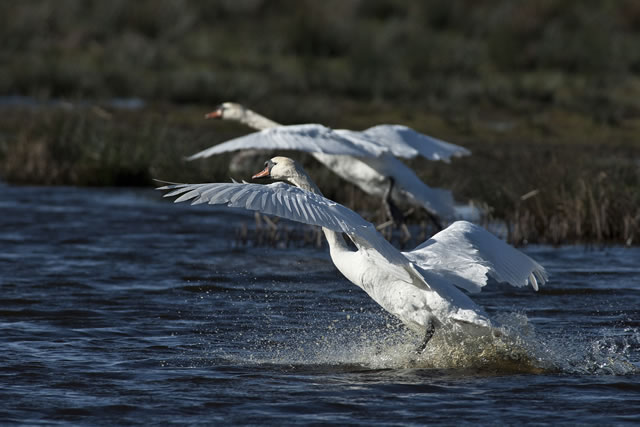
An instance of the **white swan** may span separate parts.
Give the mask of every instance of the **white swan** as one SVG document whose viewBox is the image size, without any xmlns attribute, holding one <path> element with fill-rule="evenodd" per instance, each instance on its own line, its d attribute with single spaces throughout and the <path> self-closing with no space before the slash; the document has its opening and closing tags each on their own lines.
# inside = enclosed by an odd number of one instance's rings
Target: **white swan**
<svg viewBox="0 0 640 427">
<path fill-rule="evenodd" d="M 410 252 L 400 252 L 379 234 L 374 226 L 346 207 L 323 197 L 315 184 L 297 163 L 287 157 L 275 157 L 265 163 L 265 169 L 253 178 L 267 177 L 290 182 L 293 186 L 280 182 L 268 185 L 240 183 L 178 184 L 163 186 L 160 190 L 173 190 L 164 197 L 180 196 L 174 202 L 180 202 L 193 199 L 192 204 L 209 203 L 239 207 L 321 227 L 329 244 L 331 259 L 341 273 L 349 280 L 362 289 L 379 304 L 409 327 L 424 334 L 423 350 L 436 328 L 449 328 L 475 335 L 490 332 L 497 324 L 456 285 L 472 292 L 479 292 L 487 282 L 487 276 L 521 287 L 530 284 L 535 290 L 547 280 L 547 273 L 541 265 L 519 251 L 511 247 L 480 227 L 465 221 L 457 221 Z M 342 233 L 346 234 L 357 249 L 353 249 L 345 242 Z"/>
<path fill-rule="evenodd" d="M 450 220 L 455 215 L 453 197 L 450 191 L 431 188 L 419 179 L 415 172 L 395 157 L 413 158 L 419 155 L 428 159 L 449 162 L 451 158 L 469 155 L 469 150 L 417 132 L 405 126 L 395 125 L 379 125 L 360 132 L 345 130 L 332 130 L 320 125 L 282 126 L 238 104 L 226 102 L 204 117 L 237 121 L 262 131 L 213 146 L 188 157 L 189 161 L 230 151 L 254 149 L 297 150 L 309 152 L 320 162 L 344 179 L 354 184 L 370 195 L 384 198 L 389 213 L 400 212 L 391 202 L 406 206 L 410 205 L 423 207 L 438 228 L 442 229 L 443 220 Z M 394 222 L 403 222 L 401 216 L 395 215 Z M 359 152 L 353 152 L 353 143 L 360 148 Z"/>
</svg>

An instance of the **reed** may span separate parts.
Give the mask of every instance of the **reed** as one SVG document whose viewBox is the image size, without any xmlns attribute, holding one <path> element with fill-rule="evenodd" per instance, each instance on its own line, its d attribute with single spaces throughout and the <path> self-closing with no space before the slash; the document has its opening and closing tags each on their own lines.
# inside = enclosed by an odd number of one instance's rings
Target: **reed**
<svg viewBox="0 0 640 427">
<path fill-rule="evenodd" d="M 151 185 L 154 177 L 187 182 L 228 180 L 228 155 L 188 164 L 181 157 L 248 131 L 234 124 L 204 122 L 201 115 L 220 101 L 240 101 L 282 123 L 318 122 L 334 127 L 361 129 L 378 123 L 401 123 L 471 148 L 474 156 L 445 165 L 419 160 L 409 162 L 427 184 L 452 189 L 458 199 L 486 207 L 485 224 L 504 223 L 507 238 L 515 244 L 588 242 L 632 244 L 638 243 L 640 97 L 640 8 L 635 0 L 588 2 L 552 0 L 522 4 L 508 0 L 468 1 L 308 1 L 290 2 L 236 1 L 226 2 L 153 0 L 96 2 L 35 0 L 19 2 L 0 2 L 0 38 L 3 42 L 0 95 L 27 95 L 56 106 L 0 106 L 0 175 L 4 181 L 21 184 L 116 185 Z M 296 153 L 284 153 L 301 160 L 328 197 L 344 203 L 378 223 L 378 203 L 350 185 L 344 185 L 310 158 Z M 135 97 L 153 104 L 141 110 L 124 111 L 87 100 Z M 260 241 L 266 243 L 294 235 L 280 228 L 279 234 L 264 228 Z M 423 221 L 418 211 L 409 218 L 415 228 Z M 383 230 L 401 246 L 403 240 L 387 228 Z"/>
<path fill-rule="evenodd" d="M 508 118 L 516 123 L 510 132 L 488 130 L 472 115 L 466 124 L 433 113 L 402 121 L 418 129 L 464 145 L 472 150 L 473 156 L 455 160 L 450 164 L 417 160 L 409 162 L 423 180 L 433 186 L 452 189 L 460 202 L 472 201 L 485 212 L 482 222 L 489 227 L 497 223 L 505 225 L 507 240 L 516 245 L 531 243 L 561 244 L 574 243 L 636 245 L 640 240 L 640 171 L 635 135 L 638 130 L 633 121 L 621 127 L 595 123 L 589 118 L 563 117 L 563 133 L 541 136 L 538 123 Z M 179 182 L 209 182 L 248 179 L 261 165 L 238 176 L 230 176 L 228 170 L 230 155 L 223 155 L 196 162 L 184 162 L 183 157 L 205 147 L 247 132 L 245 128 L 231 123 L 206 121 L 201 117 L 206 108 L 158 106 L 136 111 L 120 111 L 97 105 L 70 104 L 69 108 L 6 109 L 0 113 L 0 176 L 11 184 L 67 185 L 152 186 L 152 177 Z M 307 154 L 282 152 L 301 161 L 327 197 L 346 204 L 376 224 L 384 223 L 379 201 L 364 194 L 358 189 L 341 181 Z M 249 224 L 237 233 L 240 244 L 276 245 L 316 244 L 322 240 L 316 232 L 262 217 L 260 223 Z M 408 215 L 412 238 L 407 239 L 400 230 L 387 227 L 381 231 L 399 247 L 411 247 L 433 233 L 420 209 Z M 383 108 L 370 114 L 368 123 L 346 105 L 342 127 L 360 128 L 374 124 L 387 114 Z M 554 122 L 547 119 L 547 125 L 554 130 Z"/>
</svg>

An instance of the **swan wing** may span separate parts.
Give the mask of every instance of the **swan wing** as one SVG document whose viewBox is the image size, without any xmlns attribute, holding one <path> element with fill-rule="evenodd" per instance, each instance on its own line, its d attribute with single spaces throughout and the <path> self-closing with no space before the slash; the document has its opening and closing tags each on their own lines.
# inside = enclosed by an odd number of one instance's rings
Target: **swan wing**
<svg viewBox="0 0 640 427">
<path fill-rule="evenodd" d="M 372 155 L 366 157 L 376 157 L 380 156 L 384 153 L 391 153 L 390 147 L 384 144 L 381 144 L 378 140 L 367 135 L 362 132 L 345 129 L 336 129 L 334 132 L 344 138 L 348 139 L 350 142 L 366 151 L 371 153 Z"/>
<path fill-rule="evenodd" d="M 303 125 L 280 126 L 266 129 L 221 143 L 187 157 L 187 160 L 191 160 L 208 157 L 225 152 L 250 149 L 266 149 L 291 150 L 338 155 L 346 155 L 364 157 L 377 156 L 389 150 L 387 148 L 348 136 L 318 124 L 301 124 Z"/>
<path fill-rule="evenodd" d="M 408 158 L 412 158 L 420 155 L 430 160 L 440 160 L 448 163 L 452 157 L 459 157 L 470 155 L 470 151 L 463 147 L 443 141 L 438 139 L 418 132 L 406 126 L 398 125 L 383 124 L 366 129 L 362 134 L 372 140 L 390 149 L 393 154 L 398 157 Z"/>
<path fill-rule="evenodd" d="M 449 190 L 430 187 L 421 180 L 412 169 L 407 166 L 401 161 L 393 156 L 388 154 L 384 154 L 378 157 L 361 159 L 359 160 L 369 166 L 383 176 L 393 177 L 398 190 L 413 203 L 422 206 L 426 209 L 444 218 L 451 218 L 455 215 L 453 194 Z"/>
<path fill-rule="evenodd" d="M 489 276 L 500 282 L 506 282 L 517 287 L 522 287 L 530 285 L 536 290 L 548 280 L 548 274 L 542 266 L 526 255 L 496 237 L 481 227 L 466 221 L 457 221 L 429 239 L 410 252 L 403 254 L 422 269 L 437 273 L 448 279 L 457 286 L 472 292 L 479 292 L 486 285 Z"/>
<path fill-rule="evenodd" d="M 175 184 L 159 187 L 158 190 L 172 190 L 163 197 L 177 197 L 175 203 L 191 200 L 192 204 L 222 204 L 232 207 L 239 207 L 281 217 L 306 224 L 324 227 L 339 233 L 347 233 L 357 246 L 366 248 L 371 253 L 377 253 L 393 264 L 405 266 L 411 265 L 406 257 L 389 243 L 375 228 L 372 224 L 363 219 L 360 215 L 342 205 L 320 195 L 280 182 L 267 185 L 235 182 L 231 183 Z"/>
</svg>

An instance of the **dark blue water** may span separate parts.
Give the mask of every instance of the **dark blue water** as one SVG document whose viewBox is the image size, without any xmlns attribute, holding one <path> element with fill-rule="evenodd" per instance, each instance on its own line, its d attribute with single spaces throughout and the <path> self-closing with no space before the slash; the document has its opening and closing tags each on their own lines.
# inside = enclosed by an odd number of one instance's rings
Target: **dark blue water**
<svg viewBox="0 0 640 427">
<path fill-rule="evenodd" d="M 551 273 L 551 282 L 540 292 L 495 284 L 473 298 L 514 332 L 517 341 L 475 342 L 458 337 L 435 337 L 424 354 L 417 357 L 412 350 L 419 340 L 335 271 L 325 248 L 278 248 L 239 244 L 237 236 L 243 224 L 254 226 L 253 215 L 240 210 L 171 204 L 151 190 L 50 188 L 0 186 L 0 423 L 101 424 L 298 424 L 321 423 L 378 424 L 487 424 L 506 423 L 631 424 L 640 421 L 640 249 L 527 248 Z"/>
</svg>

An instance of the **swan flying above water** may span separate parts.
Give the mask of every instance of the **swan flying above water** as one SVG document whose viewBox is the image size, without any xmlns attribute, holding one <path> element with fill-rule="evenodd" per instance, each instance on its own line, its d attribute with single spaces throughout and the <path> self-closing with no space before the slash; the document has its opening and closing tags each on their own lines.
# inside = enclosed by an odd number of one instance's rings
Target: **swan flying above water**
<svg viewBox="0 0 640 427">
<path fill-rule="evenodd" d="M 430 160 L 449 162 L 451 158 L 469 155 L 470 151 L 462 147 L 419 133 L 408 127 L 399 125 L 378 125 L 361 132 L 341 129 L 334 130 L 315 124 L 283 126 L 239 104 L 226 102 L 204 117 L 236 121 L 262 131 L 213 146 L 188 157 L 188 161 L 231 151 L 255 149 L 297 150 L 308 152 L 316 159 L 342 178 L 354 184 L 368 194 L 383 198 L 389 212 L 400 212 L 392 202 L 422 207 L 439 230 L 443 228 L 443 220 L 449 220 L 455 215 L 453 197 L 451 191 L 431 188 L 419 179 L 413 170 L 395 157 L 412 158 L 420 155 Z M 359 153 L 354 153 L 350 148 L 354 143 L 362 149 Z M 399 214 L 391 218 L 397 223 L 405 222 Z"/>
<path fill-rule="evenodd" d="M 302 167 L 290 158 L 274 157 L 265 163 L 265 169 L 252 177 L 289 181 L 294 186 L 281 182 L 265 185 L 245 183 L 170 184 L 158 189 L 171 190 L 165 197 L 179 196 L 174 202 L 192 200 L 192 204 L 222 204 L 261 212 L 312 225 L 321 226 L 329 245 L 331 259 L 340 272 L 350 281 L 362 289 L 374 300 L 410 328 L 424 334 L 421 352 L 439 327 L 476 335 L 490 332 L 499 325 L 488 317 L 486 312 L 457 287 L 473 292 L 479 292 L 487 283 L 488 276 L 518 287 L 530 285 L 536 290 L 548 279 L 544 268 L 532 259 L 494 236 L 480 227 L 465 221 L 457 221 L 409 252 L 400 252 L 378 233 L 373 225 L 351 210 L 322 196 L 321 192 Z M 343 233 L 351 240 L 356 250 L 344 240 Z"/>
</svg>

